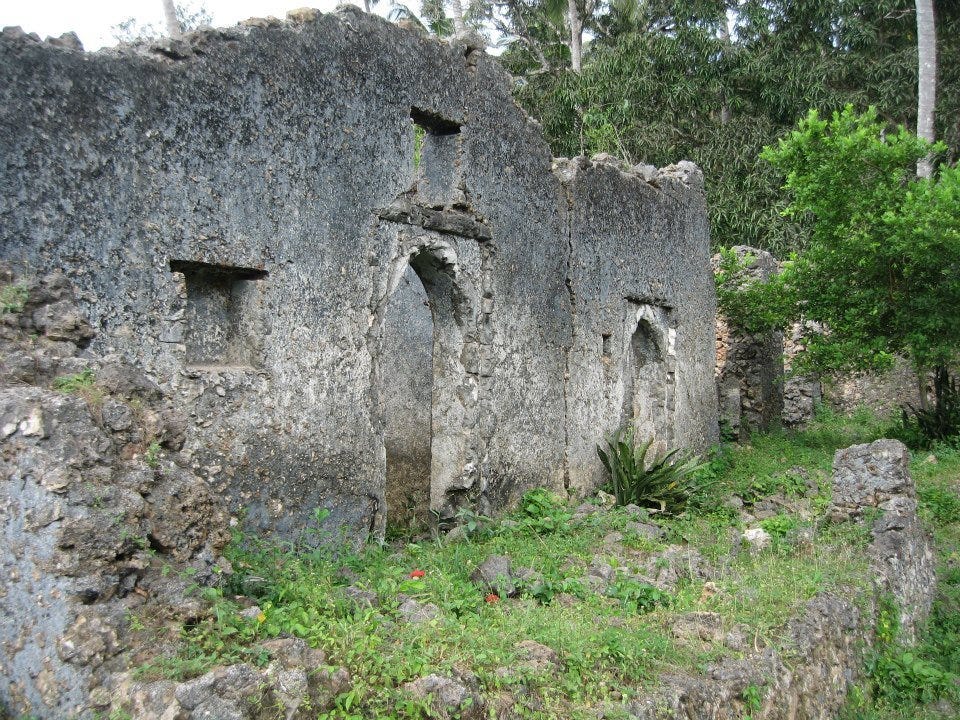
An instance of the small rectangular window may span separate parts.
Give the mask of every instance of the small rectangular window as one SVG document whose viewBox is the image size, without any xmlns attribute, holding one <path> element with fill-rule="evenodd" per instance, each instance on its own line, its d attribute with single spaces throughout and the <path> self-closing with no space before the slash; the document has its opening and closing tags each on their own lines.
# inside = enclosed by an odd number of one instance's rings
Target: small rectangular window
<svg viewBox="0 0 960 720">
<path fill-rule="evenodd" d="M 259 269 L 220 265 L 192 261 L 170 260 L 170 270 L 183 274 L 187 292 L 185 341 L 186 347 L 186 365 L 193 367 L 257 367 L 259 363 L 259 339 L 262 334 L 259 321 L 260 290 L 257 282 L 267 276 L 267 272 Z"/>
<path fill-rule="evenodd" d="M 412 107 L 410 114 L 414 129 L 413 164 L 415 172 L 418 191 L 421 201 L 428 205 L 442 206 L 454 200 L 457 188 L 461 182 L 461 125 L 434 112 Z"/>
</svg>

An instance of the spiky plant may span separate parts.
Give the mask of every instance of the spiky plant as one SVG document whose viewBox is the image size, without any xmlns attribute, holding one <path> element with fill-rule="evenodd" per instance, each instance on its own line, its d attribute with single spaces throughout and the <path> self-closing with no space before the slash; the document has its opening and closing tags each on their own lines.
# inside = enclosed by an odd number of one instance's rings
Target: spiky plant
<svg viewBox="0 0 960 720">
<path fill-rule="evenodd" d="M 655 438 L 636 444 L 634 436 L 634 428 L 629 425 L 614 433 L 606 440 L 607 450 L 597 445 L 597 452 L 610 477 L 604 489 L 615 496 L 617 504 L 622 506 L 633 504 L 643 507 L 653 508 L 665 513 L 675 513 L 684 509 L 690 497 L 696 489 L 694 473 L 704 465 L 697 456 L 681 453 L 679 449 L 672 450 L 658 457 L 656 453 L 648 457 Z"/>
</svg>

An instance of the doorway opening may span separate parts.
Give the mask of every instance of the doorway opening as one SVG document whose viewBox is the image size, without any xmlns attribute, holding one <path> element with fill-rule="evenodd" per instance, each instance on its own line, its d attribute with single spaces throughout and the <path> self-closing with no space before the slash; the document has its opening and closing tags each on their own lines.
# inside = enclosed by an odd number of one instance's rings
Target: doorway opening
<svg viewBox="0 0 960 720">
<path fill-rule="evenodd" d="M 433 322 L 429 298 L 422 282 L 412 266 L 408 265 L 387 307 L 383 322 L 384 441 L 386 452 L 386 519 L 388 539 L 402 536 L 415 535 L 429 529 L 430 478 L 431 474 L 431 427 L 433 380 Z"/>
<path fill-rule="evenodd" d="M 384 439 L 386 455 L 386 532 L 388 538 L 414 538 L 430 532 L 436 525 L 436 507 L 449 470 L 459 462 L 457 447 L 459 442 L 451 444 L 448 440 L 461 429 L 451 410 L 456 401 L 457 373 L 461 336 L 456 287 L 449 262 L 427 250 L 419 250 L 412 255 L 387 305 L 383 321 L 383 355 L 381 364 L 384 410 Z"/>
</svg>

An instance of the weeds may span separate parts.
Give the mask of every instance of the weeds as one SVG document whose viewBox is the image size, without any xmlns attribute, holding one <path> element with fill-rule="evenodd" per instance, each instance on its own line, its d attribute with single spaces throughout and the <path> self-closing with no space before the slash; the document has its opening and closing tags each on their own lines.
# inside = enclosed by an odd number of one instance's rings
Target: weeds
<svg viewBox="0 0 960 720">
<path fill-rule="evenodd" d="M 637 614 L 648 612 L 659 606 L 669 606 L 672 599 L 669 593 L 663 591 L 648 583 L 627 579 L 623 579 L 611 585 L 607 592 L 608 596 L 618 599 L 626 610 L 632 613 Z"/>
<path fill-rule="evenodd" d="M 910 651 L 899 648 L 872 655 L 867 661 L 867 673 L 871 680 L 879 702 L 886 704 L 918 703 L 925 704 L 955 694 L 956 676 L 948 672 L 938 663 L 925 659 Z"/>
<path fill-rule="evenodd" d="M 78 394 L 93 388 L 95 384 L 95 377 L 92 369 L 88 368 L 79 373 L 57 377 L 53 382 L 53 388 L 64 393 Z"/>
<path fill-rule="evenodd" d="M 159 464 L 159 460 L 161 449 L 161 444 L 157 441 L 152 441 L 148 447 L 144 455 L 144 460 L 147 465 L 152 468 L 157 468 Z"/>
<path fill-rule="evenodd" d="M 22 311 L 28 298 L 28 290 L 25 284 L 18 283 L 3 285 L 0 289 L 0 314 L 13 313 L 18 313 Z"/>
</svg>

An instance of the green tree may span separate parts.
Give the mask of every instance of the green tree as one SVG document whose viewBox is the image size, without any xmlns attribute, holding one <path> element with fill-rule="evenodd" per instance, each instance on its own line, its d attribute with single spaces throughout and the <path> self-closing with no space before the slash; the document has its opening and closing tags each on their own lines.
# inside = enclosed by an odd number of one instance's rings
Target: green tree
<svg viewBox="0 0 960 720">
<path fill-rule="evenodd" d="M 745 243 L 782 255 L 801 247 L 808 234 L 799 221 L 786 222 L 779 216 L 783 206 L 777 175 L 769 164 L 757 160 L 761 150 L 791 128 L 812 107 L 827 113 L 850 102 L 859 107 L 877 105 L 885 122 L 915 127 L 918 107 L 917 25 L 913 0 L 804 0 L 610 0 L 589 22 L 593 38 L 585 50 L 580 74 L 569 72 L 565 33 L 550 21 L 543 0 L 509 0 L 516 9 L 517 40 L 502 54 L 502 63 L 523 81 L 518 84 L 517 99 L 541 124 L 556 156 L 610 152 L 630 161 L 662 165 L 687 157 L 704 169 L 713 241 L 719 247 Z M 937 94 L 936 135 L 948 144 L 947 162 L 953 162 L 960 147 L 960 3 L 940 2 L 937 9 L 939 71 Z"/>
<path fill-rule="evenodd" d="M 786 211 L 791 216 L 805 216 L 811 231 L 807 248 L 793 256 L 781 275 L 769 283 L 749 286 L 734 306 L 725 292 L 720 292 L 724 310 L 750 329 L 807 320 L 801 366 L 822 371 L 886 369 L 896 354 L 907 354 L 922 375 L 936 369 L 938 399 L 949 380 L 947 369 L 960 359 L 960 208 L 960 169 L 944 167 L 937 178 L 915 178 L 916 162 L 931 153 L 943 152 L 946 146 L 930 144 L 902 127 L 892 128 L 880 120 L 874 108 L 859 115 L 849 106 L 825 120 L 813 109 L 789 135 L 765 150 L 762 157 L 785 175 L 789 201 Z"/>
</svg>

